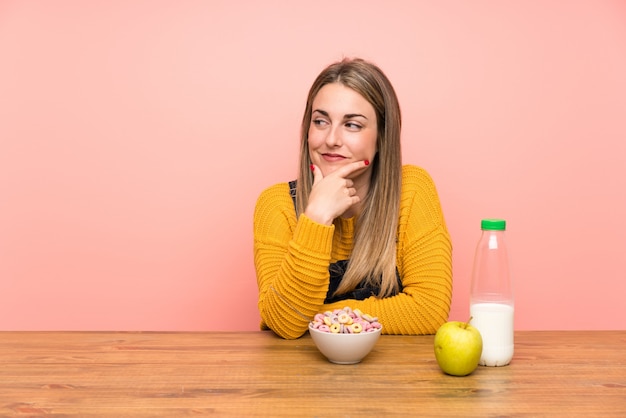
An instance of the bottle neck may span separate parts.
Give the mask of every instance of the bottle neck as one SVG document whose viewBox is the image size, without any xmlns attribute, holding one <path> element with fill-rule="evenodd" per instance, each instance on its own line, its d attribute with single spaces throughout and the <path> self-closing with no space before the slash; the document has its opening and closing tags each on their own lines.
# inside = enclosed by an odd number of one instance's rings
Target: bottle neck
<svg viewBox="0 0 626 418">
<path fill-rule="evenodd" d="M 487 248 L 491 250 L 497 249 L 503 245 L 504 241 L 504 232 L 506 231 L 500 230 L 482 230 L 482 240 L 487 242 Z"/>
</svg>

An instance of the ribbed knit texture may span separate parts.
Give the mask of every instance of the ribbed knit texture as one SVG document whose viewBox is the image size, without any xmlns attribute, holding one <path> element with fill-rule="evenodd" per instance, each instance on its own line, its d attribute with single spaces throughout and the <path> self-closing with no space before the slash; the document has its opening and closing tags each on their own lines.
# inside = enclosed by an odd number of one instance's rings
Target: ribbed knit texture
<svg viewBox="0 0 626 418">
<path fill-rule="evenodd" d="M 309 322 L 316 313 L 347 306 L 378 317 L 383 326 L 383 333 L 410 335 L 433 334 L 448 318 L 452 293 L 452 248 L 434 183 L 428 173 L 419 167 L 407 165 L 403 167 L 397 251 L 397 265 L 403 285 L 403 292 L 395 296 L 382 299 L 372 297 L 361 301 L 345 300 L 327 305 L 323 304 L 329 285 L 329 263 L 350 258 L 354 229 L 354 219 L 342 219 L 343 235 L 335 234 L 335 227 L 319 224 L 302 215 L 297 219 L 287 183 L 276 184 L 263 191 L 257 202 L 254 215 L 254 260 L 259 291 L 258 305 L 262 319 L 261 329 L 270 329 L 283 338 L 293 339 L 301 336 L 307 331 Z"/>
</svg>

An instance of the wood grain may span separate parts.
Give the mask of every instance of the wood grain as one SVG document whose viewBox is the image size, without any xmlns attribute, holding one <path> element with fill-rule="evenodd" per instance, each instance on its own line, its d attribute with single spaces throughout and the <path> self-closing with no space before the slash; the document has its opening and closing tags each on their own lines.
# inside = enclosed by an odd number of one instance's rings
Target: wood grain
<svg viewBox="0 0 626 418">
<path fill-rule="evenodd" d="M 509 366 L 498 368 L 479 367 L 472 375 L 465 377 L 447 376 L 440 371 L 433 355 L 433 336 L 382 336 L 371 354 L 358 365 L 337 365 L 330 363 L 319 353 L 308 335 L 298 340 L 282 340 L 267 332 L 152 333 L 64 332 L 0 332 L 0 416 L 156 417 L 213 416 L 331 417 L 398 416 L 492 416 L 525 417 L 547 416 L 626 417 L 626 331 L 592 331 L 516 332 L 515 357 Z"/>
</svg>

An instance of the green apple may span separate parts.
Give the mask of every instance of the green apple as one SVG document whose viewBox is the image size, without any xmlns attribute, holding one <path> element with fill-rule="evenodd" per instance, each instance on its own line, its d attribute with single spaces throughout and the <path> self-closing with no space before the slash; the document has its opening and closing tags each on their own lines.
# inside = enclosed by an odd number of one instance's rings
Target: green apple
<svg viewBox="0 0 626 418">
<path fill-rule="evenodd" d="M 477 367 L 482 353 L 483 343 L 481 335 L 477 328 L 469 325 L 471 319 L 466 323 L 455 321 L 451 321 L 444 324 L 438 329 L 434 339 L 434 349 L 436 359 L 441 369 L 447 374 L 455 376 L 466 376 L 473 372 Z"/>
</svg>

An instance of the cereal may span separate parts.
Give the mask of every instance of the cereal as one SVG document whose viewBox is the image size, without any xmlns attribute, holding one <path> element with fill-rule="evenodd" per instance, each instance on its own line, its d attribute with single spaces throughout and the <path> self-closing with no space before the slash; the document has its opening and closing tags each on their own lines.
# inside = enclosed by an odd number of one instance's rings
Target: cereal
<svg viewBox="0 0 626 418">
<path fill-rule="evenodd" d="M 360 333 L 363 329 L 362 325 L 359 323 L 354 323 L 350 328 L 350 332 L 353 333 Z"/>
<path fill-rule="evenodd" d="M 344 324 L 348 324 L 348 325 L 352 324 L 353 320 L 347 313 L 342 313 L 338 315 L 338 317 L 339 323 Z"/>
<path fill-rule="evenodd" d="M 316 314 L 311 322 L 311 327 L 323 332 L 336 333 L 345 333 L 356 334 L 364 332 L 372 332 L 376 331 L 382 327 L 377 318 L 363 313 L 358 309 L 352 310 L 349 306 L 342 309 L 337 309 Z"/>
</svg>

